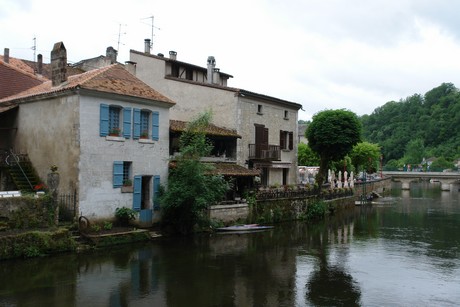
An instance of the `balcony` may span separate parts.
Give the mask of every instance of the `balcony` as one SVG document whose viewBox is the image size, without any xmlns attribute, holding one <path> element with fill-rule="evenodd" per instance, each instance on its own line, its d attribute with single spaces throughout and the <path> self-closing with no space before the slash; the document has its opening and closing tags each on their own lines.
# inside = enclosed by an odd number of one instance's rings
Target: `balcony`
<svg viewBox="0 0 460 307">
<path fill-rule="evenodd" d="M 267 160 L 278 161 L 281 159 L 281 155 L 280 146 L 278 145 L 255 144 L 249 144 L 249 159 L 254 159 Z"/>
</svg>

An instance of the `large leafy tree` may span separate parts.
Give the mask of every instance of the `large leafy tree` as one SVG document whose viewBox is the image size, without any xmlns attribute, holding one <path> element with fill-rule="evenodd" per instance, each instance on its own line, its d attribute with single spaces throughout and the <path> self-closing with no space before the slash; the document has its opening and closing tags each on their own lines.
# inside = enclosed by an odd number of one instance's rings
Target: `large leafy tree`
<svg viewBox="0 0 460 307">
<path fill-rule="evenodd" d="M 373 144 L 368 142 L 360 142 L 354 146 L 352 150 L 349 155 L 352 161 L 354 167 L 356 171 L 360 171 L 362 168 L 368 172 L 375 172 L 376 168 L 376 165 L 380 160 L 381 153 L 380 148 L 377 144 Z"/>
<path fill-rule="evenodd" d="M 185 132 L 181 135 L 180 142 L 180 155 L 171 163 L 176 166 L 170 170 L 167 189 L 161 196 L 160 201 L 162 205 L 163 213 L 162 219 L 164 225 L 170 227 L 172 231 L 184 234 L 192 232 L 195 225 L 203 225 L 208 222 L 207 213 L 208 206 L 212 205 L 223 198 L 230 185 L 221 176 L 209 174 L 213 168 L 208 164 L 200 162 L 200 158 L 207 155 L 211 152 L 212 146 L 207 140 L 205 134 L 205 129 L 209 124 L 211 120 L 211 114 L 206 112 L 188 124 Z"/>
<path fill-rule="evenodd" d="M 357 143 L 361 141 L 361 123 L 355 113 L 348 110 L 340 109 L 342 110 L 328 110 L 322 111 L 314 115 L 311 124 L 307 127 L 306 136 L 309 142 L 310 148 L 320 156 L 320 169 L 318 173 L 317 180 L 318 184 L 322 184 L 327 173 L 328 168 L 331 162 L 343 159 Z"/>
</svg>

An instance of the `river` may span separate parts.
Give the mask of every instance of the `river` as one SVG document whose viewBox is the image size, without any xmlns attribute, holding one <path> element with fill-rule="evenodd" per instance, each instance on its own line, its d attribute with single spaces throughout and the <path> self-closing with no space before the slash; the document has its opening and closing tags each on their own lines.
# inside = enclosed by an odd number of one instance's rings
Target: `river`
<svg viewBox="0 0 460 307">
<path fill-rule="evenodd" d="M 6 261 L 0 262 L 0 306 L 226 306 L 458 306 L 460 302 L 460 200 L 458 191 L 442 192 L 438 184 L 414 183 L 410 191 L 403 191 L 395 182 L 389 203 L 358 207 L 338 213 L 325 222 L 313 223 L 298 222 L 276 225 L 273 230 L 248 234 L 208 234 L 185 238 L 169 238 L 132 246 L 123 246 L 80 254 L 69 254 L 35 259 Z"/>
</svg>

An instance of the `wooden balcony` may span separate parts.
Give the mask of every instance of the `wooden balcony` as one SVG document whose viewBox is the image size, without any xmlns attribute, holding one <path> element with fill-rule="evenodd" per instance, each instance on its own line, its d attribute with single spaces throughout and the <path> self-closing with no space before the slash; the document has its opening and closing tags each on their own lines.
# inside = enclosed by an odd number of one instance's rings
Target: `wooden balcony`
<svg viewBox="0 0 460 307">
<path fill-rule="evenodd" d="M 281 155 L 280 146 L 278 145 L 255 144 L 249 144 L 249 159 L 256 159 L 265 160 L 278 161 L 281 159 Z"/>
</svg>

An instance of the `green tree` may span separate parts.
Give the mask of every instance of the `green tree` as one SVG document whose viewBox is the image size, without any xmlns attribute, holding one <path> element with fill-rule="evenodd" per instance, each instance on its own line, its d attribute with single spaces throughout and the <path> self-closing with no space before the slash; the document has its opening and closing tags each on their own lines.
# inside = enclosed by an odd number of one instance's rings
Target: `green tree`
<svg viewBox="0 0 460 307">
<path fill-rule="evenodd" d="M 404 160 L 406 164 L 408 164 L 417 165 L 421 163 L 425 155 L 425 149 L 422 138 L 418 138 L 413 140 L 412 140 L 406 145 L 405 152 Z"/>
<path fill-rule="evenodd" d="M 317 178 L 317 183 L 322 184 L 327 175 L 328 168 L 331 162 L 343 159 L 357 143 L 361 141 L 361 123 L 354 112 L 343 110 L 328 110 L 322 111 L 314 115 L 311 124 L 307 127 L 306 136 L 309 142 L 310 148 L 320 156 L 320 167 Z"/>
<path fill-rule="evenodd" d="M 355 145 L 349 155 L 352 161 L 354 167 L 356 171 L 360 171 L 364 168 L 367 172 L 372 173 L 376 171 L 376 166 L 380 162 L 381 150 L 378 144 L 375 144 L 367 142 L 362 142 Z"/>
<path fill-rule="evenodd" d="M 318 154 L 314 152 L 313 151 L 308 145 L 309 144 L 299 143 L 298 146 L 298 165 L 309 166 L 315 166 L 319 165 L 320 160 Z"/>
<path fill-rule="evenodd" d="M 430 167 L 430 171 L 442 171 L 445 169 L 450 169 L 454 168 L 454 164 L 451 162 L 447 161 L 444 157 L 439 157 L 441 158 L 438 158 L 434 161 L 432 163 Z"/>
<path fill-rule="evenodd" d="M 167 188 L 160 197 L 163 211 L 162 220 L 164 226 L 170 227 L 172 231 L 187 234 L 193 231 L 193 226 L 198 225 L 203 226 L 208 223 L 207 212 L 208 207 L 213 204 L 222 199 L 229 188 L 229 184 L 224 180 L 222 176 L 209 174 L 214 169 L 208 164 L 200 162 L 200 158 L 207 155 L 211 152 L 212 146 L 206 139 L 205 133 L 205 129 L 209 124 L 211 120 L 211 114 L 207 112 L 190 122 L 180 138 L 180 154 L 173 163 L 175 166 L 170 171 Z"/>
</svg>

